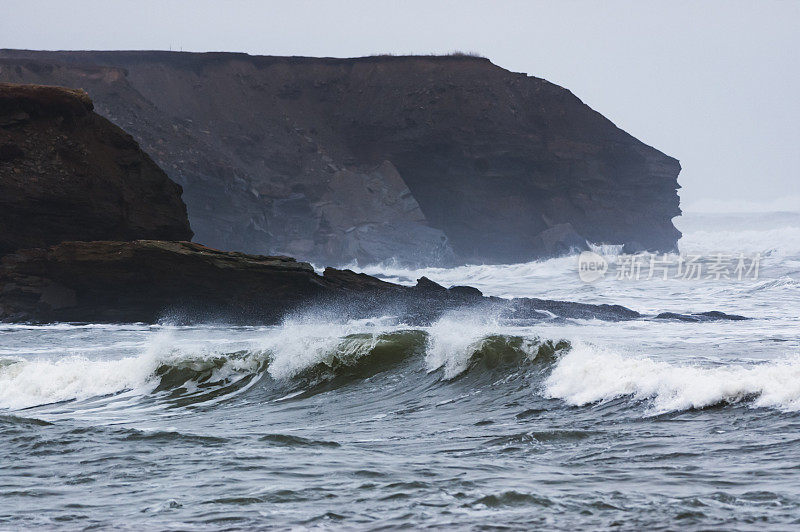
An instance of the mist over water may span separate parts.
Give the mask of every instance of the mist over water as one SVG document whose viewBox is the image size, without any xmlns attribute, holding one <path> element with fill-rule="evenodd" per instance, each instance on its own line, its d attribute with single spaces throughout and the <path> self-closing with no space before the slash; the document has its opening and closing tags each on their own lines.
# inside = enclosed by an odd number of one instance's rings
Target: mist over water
<svg viewBox="0 0 800 532">
<path fill-rule="evenodd" d="M 384 526 L 458 528 L 491 521 L 512 527 L 589 528 L 790 528 L 800 521 L 797 463 L 800 449 L 800 213 L 778 212 L 741 214 L 690 214 L 679 219 L 681 253 L 761 255 L 758 279 L 657 279 L 580 281 L 576 256 L 512 265 L 480 265 L 412 270 L 380 264 L 359 270 L 410 285 L 423 275 L 445 286 L 471 284 L 489 295 L 622 304 L 647 315 L 627 322 L 551 319 L 533 323 L 514 323 L 474 311 L 450 313 L 428 327 L 412 327 L 389 315 L 348 322 L 310 311 L 290 316 L 277 327 L 57 324 L 44 326 L 0 325 L 0 453 L 0 528 L 129 527 L 132 522 L 155 528 L 338 526 L 357 528 Z M 749 320 L 693 322 L 653 318 L 660 312 L 691 313 L 713 310 L 743 315 Z M 617 247 L 597 246 L 613 265 L 620 258 Z"/>
</svg>

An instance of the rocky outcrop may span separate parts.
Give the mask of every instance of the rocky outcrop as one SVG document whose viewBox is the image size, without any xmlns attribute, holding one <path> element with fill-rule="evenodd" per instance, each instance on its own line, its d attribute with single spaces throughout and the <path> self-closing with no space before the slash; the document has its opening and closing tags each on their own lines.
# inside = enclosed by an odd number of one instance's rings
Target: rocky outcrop
<svg viewBox="0 0 800 532">
<path fill-rule="evenodd" d="M 22 248 L 47 246 L 66 240 L 131 239 L 190 239 L 192 235 L 181 196 L 181 187 L 173 182 L 139 147 L 132 137 L 104 118 L 94 113 L 91 100 L 84 91 L 52 87 L 0 84 L 0 255 Z"/>
<path fill-rule="evenodd" d="M 726 321 L 741 321 L 749 319 L 741 315 L 729 314 L 719 311 L 707 311 L 709 312 L 704 312 L 688 314 L 682 314 L 671 312 L 665 312 L 657 315 L 654 319 L 674 320 L 688 322 Z"/>
<path fill-rule="evenodd" d="M 263 57 L 240 54 L 202 54 L 155 52 L 43 52 L 0 50 L 0 81 L 31 82 L 83 88 L 92 96 L 99 112 L 127 130 L 185 191 L 183 196 L 197 241 L 218 248 L 260 253 L 284 252 L 322 263 L 370 262 L 396 257 L 406 262 L 513 262 L 557 253 L 584 241 L 626 244 L 652 250 L 674 249 L 679 234 L 670 220 L 679 213 L 677 191 L 678 162 L 622 131 L 567 90 L 539 78 L 507 71 L 480 57 L 377 57 L 353 59 Z"/>
<path fill-rule="evenodd" d="M 347 270 L 327 269 L 319 276 L 310 265 L 282 256 L 260 256 L 214 250 L 195 243 L 138 240 L 130 242 L 67 242 L 45 249 L 27 249 L 6 255 L 0 262 L 0 320 L 38 322 L 155 322 L 161 320 L 184 323 L 222 320 L 227 323 L 271 324 L 296 311 L 316 311 L 333 314 L 338 318 L 361 318 L 382 315 L 395 315 L 407 323 L 428 323 L 450 310 L 476 307 L 514 319 L 550 319 L 554 316 L 614 320 L 637 318 L 639 314 L 625 307 L 526 299 L 509 300 L 485 297 L 474 287 L 454 287 L 447 289 L 423 277 L 414 287 L 401 286 Z"/>
<path fill-rule="evenodd" d="M 235 314 L 258 313 L 261 320 L 269 321 L 292 305 L 322 293 L 323 287 L 310 265 L 285 257 L 265 257 L 221 252 L 186 242 L 141 241 L 125 242 L 69 242 L 47 249 L 23 250 L 4 259 L 0 268 L 0 315 L 7 319 L 44 321 L 153 322 L 172 313 L 190 313 L 202 317 L 206 312 L 221 317 L 243 318 Z"/>
</svg>

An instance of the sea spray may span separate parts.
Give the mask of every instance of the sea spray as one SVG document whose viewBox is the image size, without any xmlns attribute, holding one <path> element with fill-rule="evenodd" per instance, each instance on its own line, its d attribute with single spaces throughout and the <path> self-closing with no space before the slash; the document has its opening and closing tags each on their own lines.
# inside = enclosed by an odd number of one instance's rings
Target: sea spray
<svg viewBox="0 0 800 532">
<path fill-rule="evenodd" d="M 153 374 L 172 342 L 173 333 L 167 329 L 155 335 L 144 352 L 137 356 L 108 360 L 91 359 L 83 355 L 70 355 L 55 359 L 25 359 L 13 364 L 0 367 L 0 408 L 17 409 L 70 400 L 79 400 L 141 388 L 149 391 L 157 384 L 152 381 Z"/>
<path fill-rule="evenodd" d="M 536 359 L 543 361 L 558 352 L 569 348 L 569 342 L 565 341 L 542 340 L 538 336 L 527 333 L 520 336 L 517 329 L 502 325 L 500 316 L 472 311 L 450 312 L 426 329 L 428 336 L 425 361 L 428 372 L 441 370 L 445 380 L 453 379 L 466 371 L 479 359 L 489 367 L 508 362 L 532 361 Z"/>
<path fill-rule="evenodd" d="M 316 365 L 324 362 L 334 355 L 343 338 L 356 333 L 369 333 L 373 345 L 379 334 L 392 330 L 394 321 L 390 317 L 354 320 L 335 320 L 328 314 L 321 316 L 315 311 L 287 318 L 280 326 L 267 331 L 264 337 L 253 343 L 252 348 L 270 353 L 269 375 L 276 380 L 286 380 Z M 368 345 L 359 345 L 358 349 L 370 350 Z"/>
</svg>

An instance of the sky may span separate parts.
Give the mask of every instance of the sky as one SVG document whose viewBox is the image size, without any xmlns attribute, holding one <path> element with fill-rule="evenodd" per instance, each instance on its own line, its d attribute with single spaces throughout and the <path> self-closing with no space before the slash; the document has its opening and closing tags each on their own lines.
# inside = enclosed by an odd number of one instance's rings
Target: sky
<svg viewBox="0 0 800 532">
<path fill-rule="evenodd" d="M 349 57 L 380 53 L 413 54 L 445 53 L 457 50 L 480 53 L 503 68 L 544 78 L 566 88 L 632 135 L 681 161 L 681 196 L 684 209 L 773 208 L 800 210 L 800 0 L 503 1 L 445 0 L 364 1 L 114 0 L 3 0 L 0 16 L 0 48 L 95 50 L 147 49 L 245 52 L 250 54 Z"/>
</svg>

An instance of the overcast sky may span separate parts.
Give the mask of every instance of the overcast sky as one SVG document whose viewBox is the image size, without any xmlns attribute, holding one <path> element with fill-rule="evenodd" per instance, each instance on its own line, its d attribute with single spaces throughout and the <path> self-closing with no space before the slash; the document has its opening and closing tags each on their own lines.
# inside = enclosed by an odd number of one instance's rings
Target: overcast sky
<svg viewBox="0 0 800 532">
<path fill-rule="evenodd" d="M 800 208 L 800 0 L 768 1 L 571 1 L 533 2 L 404 0 L 395 2 L 374 0 L 311 1 L 115 0 L 83 1 L 4 0 L 0 6 L 0 47 L 38 49 L 168 49 L 190 51 L 232 51 L 256 54 L 348 57 L 382 53 L 442 53 L 454 50 L 476 51 L 506 69 L 542 77 L 565 87 L 629 133 L 682 161 L 681 194 L 685 206 L 692 207 L 718 201 L 777 202 L 779 206 Z"/>
</svg>

